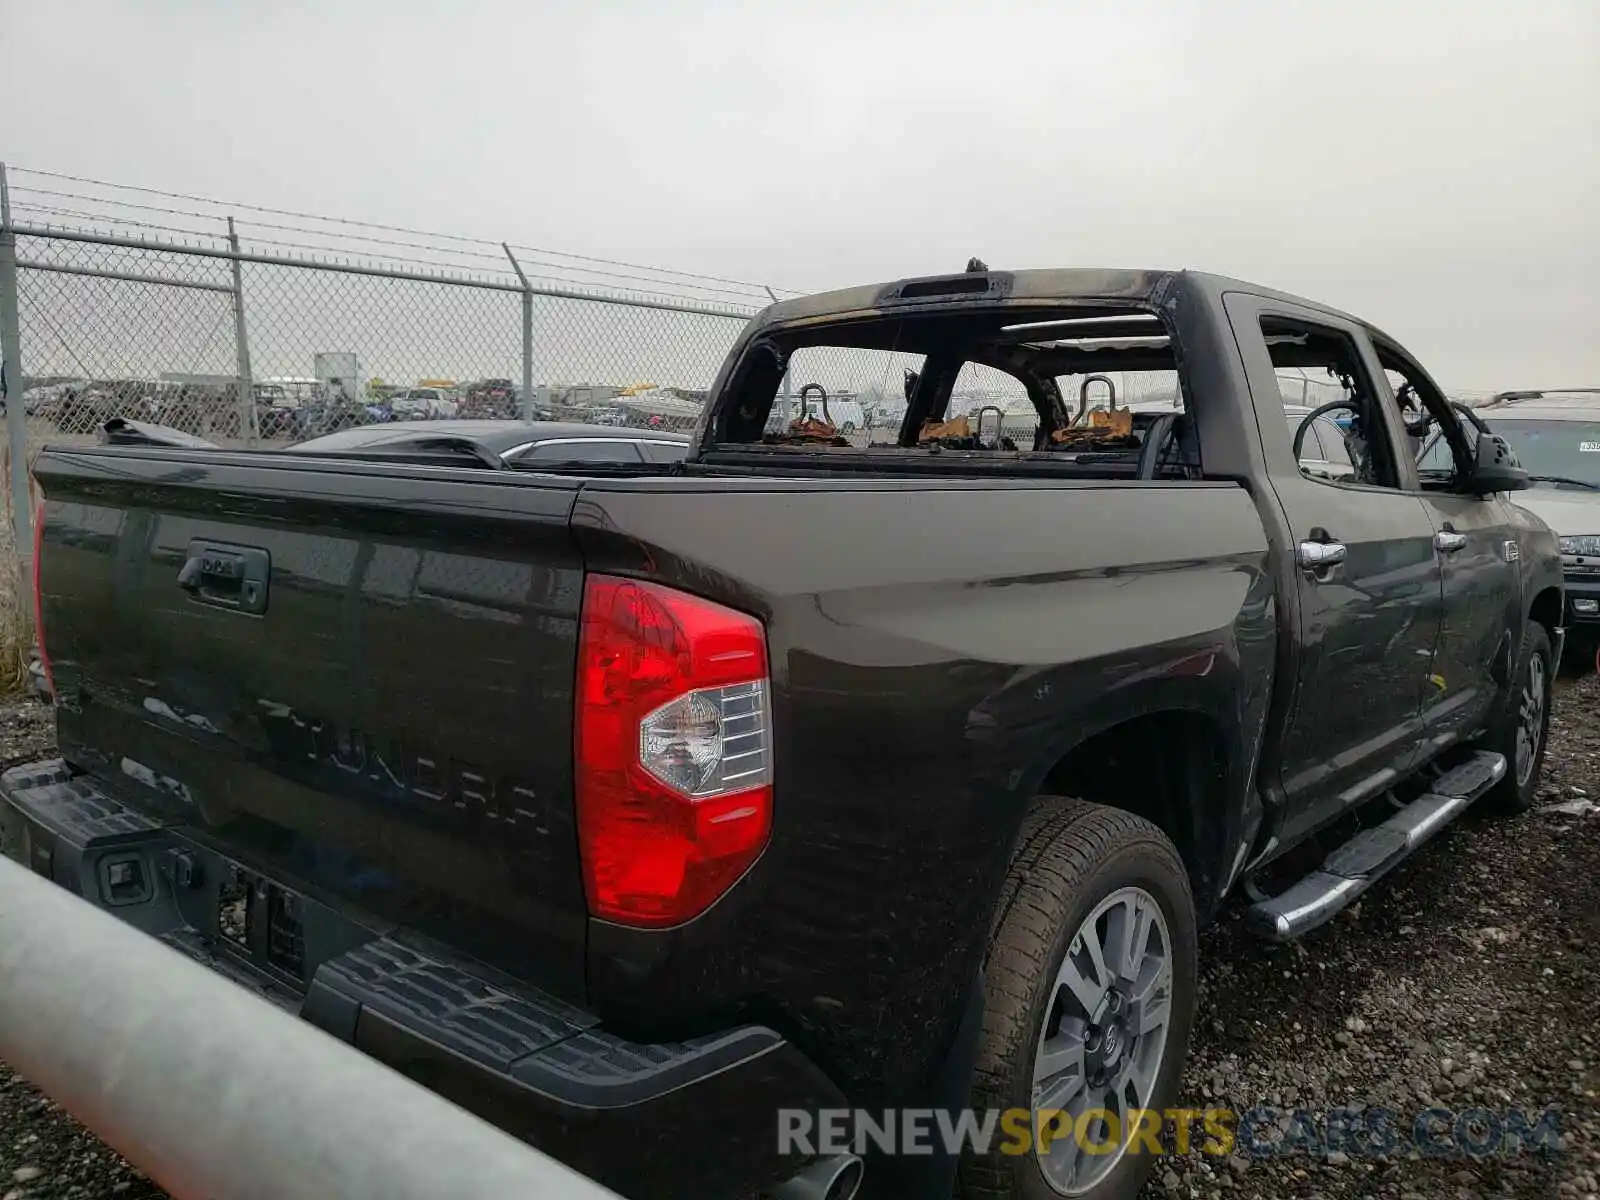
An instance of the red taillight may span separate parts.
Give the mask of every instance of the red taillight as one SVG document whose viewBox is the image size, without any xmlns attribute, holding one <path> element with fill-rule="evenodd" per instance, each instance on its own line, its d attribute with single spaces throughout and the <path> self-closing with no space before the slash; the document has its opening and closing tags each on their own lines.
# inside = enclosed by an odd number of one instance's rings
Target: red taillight
<svg viewBox="0 0 1600 1200">
<path fill-rule="evenodd" d="M 760 621 L 717 604 L 657 584 L 593 574 L 586 579 L 579 639 L 575 743 L 575 793 L 579 843 L 589 908 L 592 915 L 627 925 L 657 927 L 678 924 L 703 912 L 742 875 L 767 844 L 772 816 L 770 694 L 765 637 Z"/>
<path fill-rule="evenodd" d="M 34 511 L 32 577 L 36 640 L 41 666 L 50 695 L 55 696 L 53 673 L 46 645 L 42 600 L 42 562 L 43 534 L 45 523 L 45 506 L 42 499 Z"/>
</svg>

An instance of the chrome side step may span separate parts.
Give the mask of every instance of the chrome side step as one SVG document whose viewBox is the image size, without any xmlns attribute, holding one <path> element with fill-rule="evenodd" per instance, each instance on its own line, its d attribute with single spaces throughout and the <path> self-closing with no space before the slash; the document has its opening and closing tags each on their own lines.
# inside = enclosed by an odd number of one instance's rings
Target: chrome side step
<svg viewBox="0 0 1600 1200">
<path fill-rule="evenodd" d="M 1246 911 L 1245 922 L 1254 931 L 1277 942 L 1293 939 L 1322 924 L 1355 901 L 1373 883 L 1395 867 L 1504 777 L 1508 766 L 1504 755 L 1481 750 L 1434 781 L 1429 791 L 1401 808 L 1382 824 L 1362 830 L 1332 852 L 1319 867 L 1280 894 L 1257 902 Z"/>
</svg>

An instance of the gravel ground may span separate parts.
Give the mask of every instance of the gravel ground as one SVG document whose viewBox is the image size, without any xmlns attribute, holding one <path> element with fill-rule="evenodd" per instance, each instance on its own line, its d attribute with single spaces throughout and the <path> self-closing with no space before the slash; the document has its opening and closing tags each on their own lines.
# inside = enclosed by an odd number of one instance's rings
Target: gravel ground
<svg viewBox="0 0 1600 1200">
<path fill-rule="evenodd" d="M 1382 1160 L 1355 1152 L 1175 1157 L 1158 1166 L 1144 1197 L 1313 1198 L 1600 1197 L 1600 890 L 1600 812 L 1564 813 L 1550 806 L 1600 799 L 1600 677 L 1559 680 L 1540 804 L 1510 821 L 1470 812 L 1343 916 L 1288 947 L 1260 943 L 1227 917 L 1204 936 L 1200 1010 L 1182 1100 L 1194 1108 L 1305 1110 L 1317 1115 L 1364 1106 L 1390 1111 L 1404 1131 L 1427 1109 L 1522 1109 L 1534 1124 L 1547 1108 L 1557 1108 L 1563 1149 L 1548 1161 L 1539 1154 L 1425 1159 L 1400 1148 Z M 1260 1141 L 1277 1142 L 1281 1126 L 1262 1130 Z"/>
<path fill-rule="evenodd" d="M 1483 1158 L 1424 1159 L 1399 1150 L 1381 1159 L 1355 1152 L 1173 1156 L 1159 1164 L 1145 1197 L 1306 1198 L 1600 1197 L 1600 1024 L 1595 1015 L 1600 958 L 1600 813 L 1557 812 L 1548 806 L 1600 796 L 1600 678 L 1560 682 L 1540 809 L 1504 823 L 1473 814 L 1446 830 L 1429 850 L 1373 891 L 1358 909 L 1288 948 L 1257 943 L 1227 917 L 1205 935 L 1200 1015 L 1183 1100 L 1195 1108 L 1307 1110 L 1314 1114 L 1363 1106 L 1391 1111 L 1403 1130 L 1426 1108 L 1524 1110 L 1535 1120 L 1548 1108 L 1558 1109 L 1562 1149 L 1548 1160 L 1535 1153 Z M 162 1200 L 165 1194 L 0 1063 L 0 1200 Z M 31 704 L 0 706 L 0 764 L 9 765 L 49 753 L 52 733 L 47 709 Z"/>
</svg>

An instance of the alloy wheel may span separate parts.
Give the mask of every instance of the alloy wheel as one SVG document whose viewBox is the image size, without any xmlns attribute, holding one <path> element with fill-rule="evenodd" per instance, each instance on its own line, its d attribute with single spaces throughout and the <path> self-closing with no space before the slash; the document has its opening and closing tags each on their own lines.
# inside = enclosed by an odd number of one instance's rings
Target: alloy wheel
<svg viewBox="0 0 1600 1200">
<path fill-rule="evenodd" d="M 1160 1073 L 1172 1017 L 1173 949 L 1166 919 L 1155 897 L 1140 887 L 1124 887 L 1103 899 L 1074 933 L 1059 971 L 1035 1056 L 1032 1101 L 1037 1120 L 1054 1109 L 1056 1136 L 1036 1140 L 1035 1152 L 1042 1175 L 1063 1196 L 1083 1195 L 1106 1178 L 1125 1154 L 1139 1111 L 1148 1108 Z"/>
</svg>

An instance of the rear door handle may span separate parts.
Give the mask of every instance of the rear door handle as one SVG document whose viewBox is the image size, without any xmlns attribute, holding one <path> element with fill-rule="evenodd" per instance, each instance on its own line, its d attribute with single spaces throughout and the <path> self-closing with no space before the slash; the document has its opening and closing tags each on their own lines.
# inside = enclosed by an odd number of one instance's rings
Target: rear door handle
<svg viewBox="0 0 1600 1200">
<path fill-rule="evenodd" d="M 1466 546 L 1467 540 L 1466 535 L 1446 529 L 1436 532 L 1434 540 L 1435 548 L 1442 552 L 1451 553 L 1460 550 Z"/>
<path fill-rule="evenodd" d="M 1336 541 L 1301 541 L 1298 546 L 1297 561 L 1300 567 L 1310 570 L 1321 570 L 1346 561 L 1347 549 L 1345 545 Z"/>
</svg>

